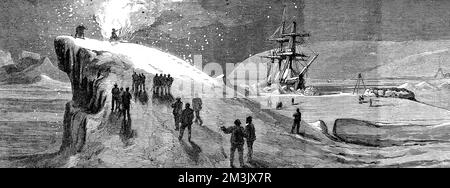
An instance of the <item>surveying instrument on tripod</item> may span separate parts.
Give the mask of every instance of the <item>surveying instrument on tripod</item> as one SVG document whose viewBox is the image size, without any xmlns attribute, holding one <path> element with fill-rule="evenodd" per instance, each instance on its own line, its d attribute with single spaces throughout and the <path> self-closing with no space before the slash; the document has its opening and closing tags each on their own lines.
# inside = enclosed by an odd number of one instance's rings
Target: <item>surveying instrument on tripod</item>
<svg viewBox="0 0 450 188">
<path fill-rule="evenodd" d="M 362 85 L 364 87 L 364 91 L 366 91 L 367 90 L 366 86 L 364 82 L 364 79 L 361 73 L 359 73 L 358 76 L 357 82 L 354 89 L 353 94 L 355 94 L 355 93 L 359 95 L 359 91 L 361 88 Z"/>
</svg>

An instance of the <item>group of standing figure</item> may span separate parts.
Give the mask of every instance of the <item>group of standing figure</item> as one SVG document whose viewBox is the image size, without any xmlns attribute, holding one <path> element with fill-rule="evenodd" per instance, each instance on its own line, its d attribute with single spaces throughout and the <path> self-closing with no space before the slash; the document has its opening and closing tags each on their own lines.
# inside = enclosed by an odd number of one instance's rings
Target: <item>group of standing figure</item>
<svg viewBox="0 0 450 188">
<path fill-rule="evenodd" d="M 124 118 L 125 121 L 131 119 L 130 114 L 130 107 L 132 96 L 132 95 L 129 90 L 131 89 L 127 88 L 126 88 L 125 92 L 123 88 L 119 88 L 117 84 L 115 84 L 113 89 L 112 90 L 112 107 L 111 111 L 114 112 L 119 112 L 120 115 L 119 116 L 123 114 Z"/>
<path fill-rule="evenodd" d="M 179 136 L 179 140 L 182 140 L 184 133 L 184 132 L 187 127 L 188 131 L 188 140 L 191 141 L 191 135 L 193 122 L 201 126 L 203 125 L 203 121 L 200 116 L 200 111 L 202 110 L 202 106 L 203 104 L 201 98 L 195 98 L 192 100 L 193 108 L 192 110 L 191 107 L 190 103 L 186 103 L 184 111 L 183 108 L 183 103 L 181 100 L 181 98 L 177 98 L 175 103 L 172 104 L 174 118 L 175 124 L 175 130 L 180 132 Z"/>
<path fill-rule="evenodd" d="M 245 128 L 241 126 L 241 122 L 239 119 L 234 122 L 235 126 L 226 128 L 227 127 L 221 127 L 221 130 L 226 134 L 231 134 L 231 138 L 230 140 L 231 144 L 230 153 L 230 166 L 235 169 L 234 162 L 234 155 L 237 149 L 239 155 L 240 167 L 245 167 L 243 154 L 244 150 L 245 141 L 247 142 L 248 152 L 248 161 L 251 162 L 253 153 L 253 145 L 256 139 L 255 127 L 252 122 L 252 116 L 246 118 L 246 126 Z M 181 141 L 183 138 L 184 132 L 187 127 L 188 131 L 188 141 L 192 142 L 191 141 L 192 133 L 192 127 L 193 123 L 197 123 L 201 126 L 203 125 L 203 121 L 200 116 L 203 104 L 201 98 L 196 98 L 192 99 L 193 109 L 191 109 L 190 103 L 186 103 L 184 111 L 182 108 L 183 104 L 181 98 L 177 98 L 175 103 L 172 104 L 174 118 L 175 124 L 175 130 L 179 132 L 179 140 Z"/>
<path fill-rule="evenodd" d="M 241 167 L 245 167 L 244 162 L 243 155 L 244 145 L 246 140 L 248 151 L 248 161 L 250 162 L 254 159 L 252 158 L 253 152 L 253 145 L 256 139 L 256 134 L 255 127 L 252 121 L 253 119 L 250 115 L 246 120 L 246 126 L 245 128 L 241 126 L 241 122 L 239 119 L 235 120 L 233 127 L 221 127 L 221 130 L 226 134 L 231 134 L 231 138 L 230 143 L 231 141 L 230 158 L 230 164 L 231 168 L 235 168 L 234 163 L 234 156 L 237 149 L 239 156 L 239 160 Z M 291 133 L 294 134 L 295 129 L 297 134 L 300 134 L 301 119 L 302 115 L 299 109 L 297 107 L 296 113 L 292 116 L 294 117 L 294 121 Z"/>
<path fill-rule="evenodd" d="M 171 93 L 171 88 L 174 81 L 174 79 L 169 73 L 168 75 L 164 74 L 165 75 L 161 74 L 161 75 L 158 74 L 154 77 L 153 82 L 153 88 L 154 94 L 156 94 L 158 96 L 163 96 L 170 95 Z"/>
<path fill-rule="evenodd" d="M 132 76 L 133 86 L 133 91 L 145 91 L 146 89 L 146 77 L 143 73 L 139 74 L 138 75 L 135 71 Z"/>
<path fill-rule="evenodd" d="M 240 166 L 245 169 L 244 157 L 243 156 L 244 150 L 244 146 L 245 142 L 247 143 L 248 153 L 248 162 L 252 162 L 253 158 L 252 159 L 253 151 L 253 145 L 256 139 L 256 134 L 255 127 L 252 121 L 253 118 L 250 116 L 246 118 L 246 126 L 245 128 L 241 126 L 241 122 L 238 118 L 234 123 L 234 126 L 230 127 L 221 127 L 221 130 L 226 134 L 231 134 L 231 138 L 230 140 L 231 144 L 230 153 L 230 164 L 231 168 L 235 168 L 234 163 L 234 158 L 236 150 L 238 151 Z"/>
<path fill-rule="evenodd" d="M 244 168 L 246 167 L 244 161 L 244 145 L 247 144 L 248 151 L 247 155 L 249 163 L 253 161 L 253 146 L 256 139 L 256 134 L 255 127 L 253 123 L 253 118 L 250 116 L 246 118 L 246 127 L 241 126 L 242 122 L 238 119 L 234 121 L 234 126 L 230 127 L 223 126 L 219 128 L 226 134 L 231 134 L 230 163 L 231 168 L 235 168 L 234 163 L 235 152 L 238 151 L 240 166 Z M 192 99 L 192 109 L 190 103 L 186 103 L 183 110 L 183 103 L 179 97 L 172 105 L 175 124 L 175 130 L 180 132 L 178 139 L 182 141 L 186 127 L 188 130 L 188 139 L 191 143 L 192 133 L 192 125 L 195 123 L 203 127 L 203 121 L 200 116 L 203 105 L 202 99 L 196 96 L 196 97 Z M 119 112 L 119 117 L 123 114 L 125 120 L 131 121 L 130 112 L 130 107 L 132 96 L 130 92 L 130 88 L 123 89 L 118 87 L 117 83 L 112 90 L 112 112 Z M 166 93 L 170 93 L 170 87 L 173 82 L 173 78 L 168 75 L 156 75 L 153 86 L 155 90 L 155 94 L 161 95 Z M 145 75 L 134 72 L 133 77 L 133 88 L 135 92 L 138 91 L 145 90 Z M 294 116 L 294 122 L 291 132 L 293 135 L 295 130 L 297 134 L 300 134 L 299 130 L 301 125 L 301 121 L 302 115 L 298 107 Z M 294 105 L 294 100 L 292 102 Z"/>
</svg>

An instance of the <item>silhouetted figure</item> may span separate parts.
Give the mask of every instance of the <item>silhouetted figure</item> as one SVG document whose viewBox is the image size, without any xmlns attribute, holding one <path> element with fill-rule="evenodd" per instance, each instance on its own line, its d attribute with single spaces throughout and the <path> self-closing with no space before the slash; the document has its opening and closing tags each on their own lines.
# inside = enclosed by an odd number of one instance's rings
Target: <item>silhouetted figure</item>
<svg viewBox="0 0 450 188">
<path fill-rule="evenodd" d="M 162 80 L 163 94 L 163 96 L 166 96 L 168 94 L 167 91 L 167 74 L 164 74 L 164 76 Z"/>
<path fill-rule="evenodd" d="M 364 97 L 365 96 L 361 95 L 359 97 L 359 104 L 363 104 L 364 102 Z"/>
<path fill-rule="evenodd" d="M 138 76 L 136 72 L 134 72 L 132 76 L 132 81 L 133 91 L 135 92 L 139 90 L 137 88 L 138 84 Z"/>
<path fill-rule="evenodd" d="M 234 163 L 234 155 L 236 150 L 238 150 L 240 166 L 243 167 L 245 166 L 244 163 L 243 155 L 244 139 L 246 137 L 244 128 L 241 126 L 241 122 L 238 118 L 234 123 L 235 126 L 226 128 L 227 127 L 221 127 L 221 130 L 226 134 L 231 134 L 230 143 L 231 141 L 230 156 L 230 164 L 231 168 L 235 168 Z"/>
<path fill-rule="evenodd" d="M 138 85 L 139 91 L 142 91 L 143 87 L 142 88 L 143 83 L 143 79 L 142 74 L 138 74 Z"/>
<path fill-rule="evenodd" d="M 291 103 L 293 105 L 295 105 L 295 100 L 296 99 L 292 98 Z"/>
<path fill-rule="evenodd" d="M 119 41 L 119 38 L 117 34 L 117 30 L 116 29 L 112 29 L 112 32 L 110 40 L 113 41 Z"/>
<path fill-rule="evenodd" d="M 74 38 L 78 38 L 85 39 L 85 35 L 84 37 L 85 30 L 87 30 L 87 29 L 84 25 L 80 25 L 76 27 L 76 33 Z"/>
<path fill-rule="evenodd" d="M 145 90 L 145 86 L 144 88 L 145 84 L 145 76 L 146 75 L 142 74 L 140 76 L 141 81 L 140 79 L 141 89 L 142 91 Z"/>
<path fill-rule="evenodd" d="M 146 80 L 146 76 L 142 73 L 141 76 L 141 78 L 142 90 L 144 90 L 145 92 L 146 88 L 146 82 L 145 84 Z"/>
<path fill-rule="evenodd" d="M 194 111 L 190 108 L 190 104 L 188 102 L 185 106 L 185 108 L 183 111 L 181 115 L 181 126 L 180 131 L 179 140 L 182 140 L 184 133 L 184 131 L 187 127 L 188 129 L 188 141 L 191 142 L 191 137 L 192 127 L 194 116 Z"/>
<path fill-rule="evenodd" d="M 278 102 L 276 106 L 277 111 L 278 110 L 281 110 L 283 107 L 283 103 L 282 102 Z"/>
<path fill-rule="evenodd" d="M 142 77 L 141 79 L 141 74 L 137 74 L 136 77 L 136 92 L 139 92 L 141 89 L 140 85 L 141 87 L 141 81 Z"/>
<path fill-rule="evenodd" d="M 195 113 L 195 123 L 201 126 L 203 125 L 203 121 L 200 116 L 200 112 L 202 109 L 202 104 L 203 106 L 202 99 L 197 96 L 197 97 L 192 100 L 193 108 L 193 109 Z"/>
<path fill-rule="evenodd" d="M 112 106 L 111 111 L 114 112 L 117 108 L 119 100 L 121 100 L 120 97 L 120 91 L 117 84 L 115 84 L 113 89 L 112 90 Z"/>
<path fill-rule="evenodd" d="M 246 138 L 248 150 L 248 161 L 251 162 L 253 158 L 252 159 L 253 153 L 253 145 L 256 139 L 256 133 L 254 125 L 252 122 L 252 118 L 250 115 L 246 120 L 246 129 L 245 127 Z"/>
<path fill-rule="evenodd" d="M 162 96 L 162 76 L 163 78 L 162 73 L 161 75 L 157 77 L 156 81 L 157 93 L 158 96 Z"/>
<path fill-rule="evenodd" d="M 130 121 L 131 120 L 130 111 L 132 95 L 129 91 L 129 88 L 126 88 L 126 90 L 123 95 L 122 98 L 122 103 L 124 118 L 125 122 L 126 120 Z"/>
<path fill-rule="evenodd" d="M 182 112 L 183 102 L 181 102 L 181 98 L 177 98 L 175 103 L 173 104 L 172 105 L 174 118 L 175 124 L 175 130 L 178 131 L 179 129 L 180 124 L 181 120 L 181 116 Z"/>
<path fill-rule="evenodd" d="M 291 133 L 294 134 L 294 130 L 296 130 L 296 133 L 299 134 L 300 134 L 300 133 L 299 129 L 300 131 L 301 121 L 302 115 L 300 111 L 301 110 L 297 108 L 296 113 L 293 115 L 294 119 L 293 127 L 292 128 Z"/>
<path fill-rule="evenodd" d="M 169 75 L 166 75 L 165 82 L 165 87 L 166 95 L 167 95 L 171 94 L 169 93 L 170 83 L 170 79 Z"/>
<path fill-rule="evenodd" d="M 170 78 L 169 75 L 166 75 L 165 80 L 165 89 L 166 95 L 169 95 L 170 94 L 169 91 Z"/>
<path fill-rule="evenodd" d="M 163 91 L 162 92 L 163 97 L 164 96 L 167 95 L 167 76 L 165 73 L 163 77 L 161 77 L 161 86 Z"/>
<path fill-rule="evenodd" d="M 156 74 L 154 78 L 153 79 L 153 93 L 156 94 L 158 93 L 157 88 L 157 82 L 159 78 L 159 74 Z"/>
<path fill-rule="evenodd" d="M 165 73 L 163 76 L 162 74 L 159 78 L 159 82 L 160 92 L 160 96 L 164 96 L 164 85 Z"/>
<path fill-rule="evenodd" d="M 170 73 L 168 76 L 169 83 L 168 86 L 169 84 L 168 89 L 168 93 L 171 94 L 171 88 L 174 81 L 174 79 L 175 78 L 171 77 Z"/>
</svg>

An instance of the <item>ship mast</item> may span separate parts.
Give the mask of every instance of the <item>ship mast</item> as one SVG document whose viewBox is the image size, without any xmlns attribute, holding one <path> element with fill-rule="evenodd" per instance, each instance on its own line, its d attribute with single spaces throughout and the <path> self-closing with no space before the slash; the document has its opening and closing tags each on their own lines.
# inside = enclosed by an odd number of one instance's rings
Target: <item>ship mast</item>
<svg viewBox="0 0 450 188">
<path fill-rule="evenodd" d="M 289 46 L 288 51 L 282 52 L 277 55 L 279 55 L 284 58 L 289 60 L 290 65 L 292 65 L 293 61 L 296 60 L 300 60 L 307 61 L 303 58 L 308 58 L 310 57 L 302 53 L 298 53 L 297 50 L 297 45 L 303 44 L 304 38 L 311 36 L 307 33 L 297 33 L 297 24 L 294 20 L 292 27 L 292 29 L 291 33 L 288 33 L 281 35 L 288 40 L 289 44 Z M 301 38 L 301 41 L 297 41 L 297 38 Z"/>
<path fill-rule="evenodd" d="M 305 78 L 306 73 L 311 65 L 318 58 L 318 54 L 314 53 L 314 58 L 297 51 L 297 46 L 303 44 L 306 38 L 311 35 L 307 33 L 301 33 L 297 32 L 297 24 L 294 20 L 288 28 L 291 28 L 290 32 L 286 34 L 286 6 L 284 9 L 281 25 L 268 40 L 273 41 L 279 44 L 279 49 L 274 50 L 267 56 L 262 57 L 272 60 L 269 62 L 273 65 L 276 61 L 278 64 L 278 68 L 275 72 L 275 75 L 270 75 L 272 71 L 268 69 L 268 78 L 270 79 L 269 84 L 273 81 L 278 82 L 283 85 L 294 86 L 295 90 L 305 89 Z M 299 61 L 307 62 L 306 66 L 298 62 Z M 285 43 L 289 44 L 285 49 Z M 301 68 L 296 65 L 300 65 L 304 68 Z M 273 69 L 273 66 L 268 66 L 272 69 Z M 294 66 L 294 63 L 298 63 Z"/>
<path fill-rule="evenodd" d="M 285 33 L 285 23 L 284 20 L 280 29 L 280 37 L 275 38 L 268 39 L 279 43 L 280 47 L 279 49 L 274 51 L 268 56 L 264 56 L 264 58 L 272 59 L 271 60 L 272 65 L 278 60 L 278 69 L 282 76 L 279 83 L 286 85 L 294 85 L 295 90 L 301 89 L 305 89 L 304 77 L 308 69 L 311 65 L 316 59 L 317 55 L 308 62 L 306 66 L 302 65 L 304 68 L 298 73 L 294 73 L 293 68 L 293 64 L 302 61 L 306 62 L 310 57 L 302 53 L 297 51 L 297 45 L 303 44 L 304 38 L 311 36 L 307 33 L 297 33 L 297 23 L 294 21 L 292 25 L 292 29 L 290 33 Z M 285 50 L 284 45 L 285 43 L 289 43 L 289 46 Z M 283 61 L 286 62 L 286 66 L 283 67 L 286 68 L 282 70 Z M 297 40 L 300 39 L 300 41 Z"/>
</svg>

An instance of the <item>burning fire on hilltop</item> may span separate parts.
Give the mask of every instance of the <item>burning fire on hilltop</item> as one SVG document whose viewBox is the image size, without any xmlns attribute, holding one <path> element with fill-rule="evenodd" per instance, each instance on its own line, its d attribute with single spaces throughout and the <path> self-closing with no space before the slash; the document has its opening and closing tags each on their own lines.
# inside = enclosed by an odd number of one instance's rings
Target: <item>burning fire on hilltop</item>
<svg viewBox="0 0 450 188">
<path fill-rule="evenodd" d="M 141 0 L 110 0 L 102 3 L 101 6 L 96 15 L 97 22 L 98 22 L 101 29 L 101 33 L 104 38 L 108 38 L 111 37 L 111 33 L 112 29 L 119 30 L 118 35 L 122 36 L 126 36 L 128 33 L 132 32 L 135 27 L 135 24 L 132 24 L 132 15 L 140 11 L 141 12 L 145 12 L 149 6 L 145 1 Z"/>
<path fill-rule="evenodd" d="M 180 2 L 184 0 L 94 0 L 93 3 L 81 1 L 81 5 L 91 5 L 95 15 L 95 18 L 101 29 L 101 33 L 104 38 L 110 38 L 111 36 L 112 29 L 117 29 L 119 37 L 127 39 L 132 33 L 144 27 L 151 26 L 161 14 L 164 10 L 168 10 L 172 2 Z"/>
</svg>

